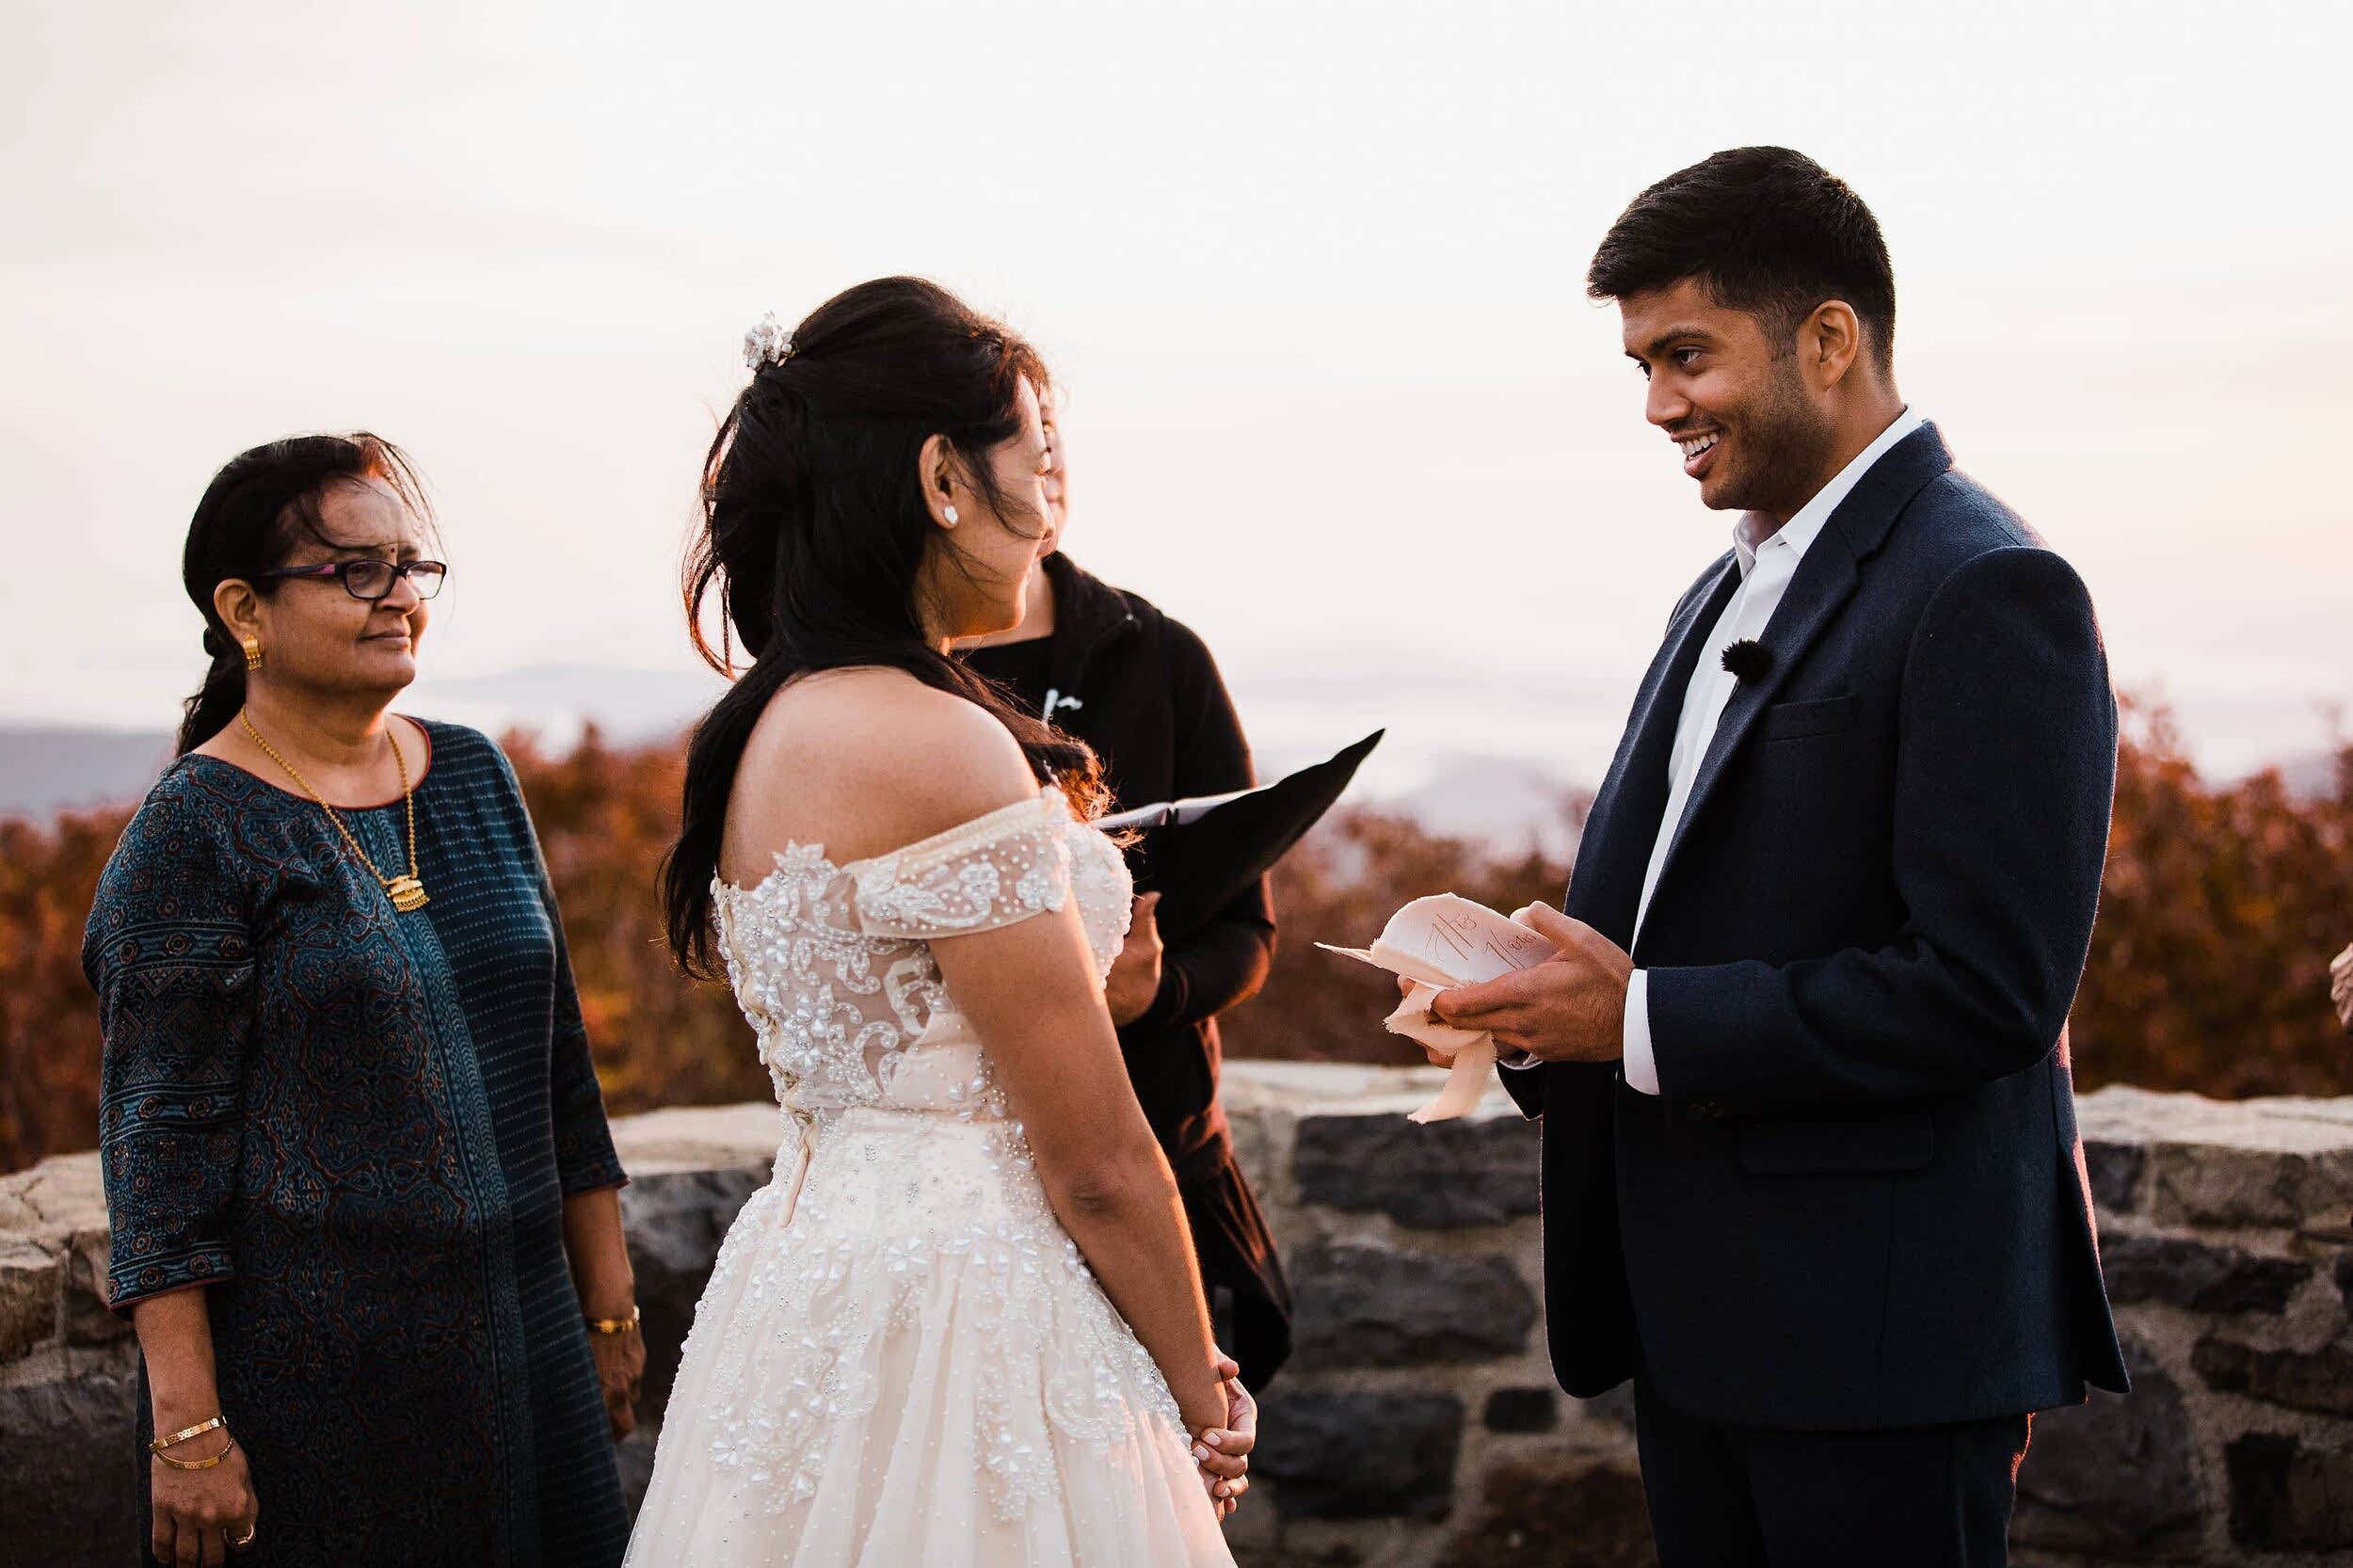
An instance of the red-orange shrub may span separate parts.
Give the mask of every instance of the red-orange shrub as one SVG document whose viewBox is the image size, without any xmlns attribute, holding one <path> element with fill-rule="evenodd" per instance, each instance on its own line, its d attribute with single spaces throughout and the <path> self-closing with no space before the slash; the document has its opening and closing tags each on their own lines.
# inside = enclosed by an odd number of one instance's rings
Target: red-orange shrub
<svg viewBox="0 0 2353 1568">
<path fill-rule="evenodd" d="M 2086 1086 L 2119 1080 L 2226 1096 L 2353 1093 L 2352 1049 L 2328 1007 L 2326 960 L 2353 937 L 2353 746 L 2341 755 L 2335 790 L 2319 799 L 2297 799 L 2272 773 L 2222 786 L 2199 778 L 2162 711 L 2134 712 L 2124 745 L 2102 915 L 2073 1024 L 2078 1077 Z M 546 849 L 610 1106 L 617 1113 L 663 1105 L 765 1097 L 770 1086 L 726 988 L 681 980 L 662 940 L 655 875 L 676 812 L 680 761 L 676 746 L 614 747 L 593 731 L 560 756 L 520 735 L 506 738 Z M 1448 888 L 1503 909 L 1560 896 L 1567 867 L 1539 853 L 1509 854 L 1429 833 L 1408 820 L 1371 809 L 1343 809 L 1311 834 L 1275 872 L 1281 946 L 1266 989 L 1225 1020 L 1231 1055 L 1385 1062 L 1418 1060 L 1411 1047 L 1380 1030 L 1396 994 L 1387 977 L 1314 950 L 1314 940 L 1364 941 L 1405 898 Z M 119 809 L 64 814 L 46 825 L 0 820 L 0 1170 L 94 1142 L 98 1049 L 92 1000 L 78 967 L 79 937 L 98 874 L 129 812 Z"/>
<path fill-rule="evenodd" d="M 2329 1007 L 2327 962 L 2353 939 L 2353 744 L 2338 751 L 2333 790 L 2317 798 L 2297 799 L 2272 770 L 2220 788 L 2201 780 L 2187 760 L 2171 720 L 2163 710 L 2128 706 L 2108 862 L 2090 958 L 2073 1017 L 2073 1044 L 2079 1084 L 2121 1081 L 2229 1098 L 2282 1094 L 2353 1094 L 2353 1049 Z"/>
</svg>

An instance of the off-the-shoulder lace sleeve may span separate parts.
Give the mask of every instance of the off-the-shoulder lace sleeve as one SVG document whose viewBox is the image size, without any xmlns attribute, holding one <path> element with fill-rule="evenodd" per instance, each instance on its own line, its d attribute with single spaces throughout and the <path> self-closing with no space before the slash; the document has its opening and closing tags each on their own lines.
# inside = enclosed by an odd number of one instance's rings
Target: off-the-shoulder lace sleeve
<svg viewBox="0 0 2353 1568">
<path fill-rule="evenodd" d="M 1036 799 L 1016 803 L 897 851 L 852 865 L 856 920 L 865 934 L 925 940 L 994 930 L 1063 906 L 1070 893 L 1069 806 L 1058 792 L 1049 791 Z"/>
</svg>

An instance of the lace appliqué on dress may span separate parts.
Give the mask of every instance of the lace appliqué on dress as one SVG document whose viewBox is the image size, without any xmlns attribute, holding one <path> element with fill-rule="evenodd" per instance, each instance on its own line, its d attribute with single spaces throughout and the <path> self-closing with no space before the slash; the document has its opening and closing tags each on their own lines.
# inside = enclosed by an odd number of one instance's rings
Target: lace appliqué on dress
<svg viewBox="0 0 2353 1568">
<path fill-rule="evenodd" d="M 819 846 L 793 844 L 776 855 L 775 871 L 748 888 L 713 881 L 719 943 L 739 1002 L 753 1027 L 779 1099 L 824 1121 L 849 1106 L 881 1104 L 904 1053 L 951 1004 L 927 941 L 993 930 L 1062 907 L 1075 889 L 1099 979 L 1107 976 L 1127 931 L 1131 887 L 1121 856 L 1103 835 L 1075 818 L 1065 796 L 1052 791 L 884 856 L 836 866 Z M 981 1114 L 1002 1114 L 984 1065 L 963 1095 Z"/>
<path fill-rule="evenodd" d="M 994 930 L 1063 906 L 1068 893 L 1072 863 L 1067 806 L 1058 794 L 1015 805 L 908 848 L 854 864 L 856 912 L 861 929 L 871 935 L 926 939 Z"/>
<path fill-rule="evenodd" d="M 970 1448 L 988 1475 L 991 1512 L 1009 1522 L 1033 1507 L 1059 1508 L 1060 1476 L 1049 1431 L 1117 1467 L 1116 1453 L 1139 1444 L 1172 1443 L 1185 1467 L 1183 1423 L 1155 1363 L 1099 1292 L 1088 1265 L 1045 1205 L 1025 1144 L 1011 1123 L 933 1130 L 853 1120 L 828 1138 L 800 1212 L 781 1226 L 776 1190 L 760 1192 L 735 1224 L 714 1270 L 705 1300 L 744 1304 L 713 1320 L 699 1310 L 686 1355 L 711 1368 L 711 1463 L 741 1476 L 774 1515 L 814 1499 L 831 1464 L 861 1463 L 860 1432 L 887 1393 L 886 1350 L 894 1335 L 947 1341 L 930 1353 L 964 1367 L 975 1415 Z M 1011 1200 L 984 1214 L 957 1215 L 957 1203 L 986 1187 Z M 932 1228 L 910 1230 L 907 1214 L 926 1208 L 938 1217 Z"/>
</svg>

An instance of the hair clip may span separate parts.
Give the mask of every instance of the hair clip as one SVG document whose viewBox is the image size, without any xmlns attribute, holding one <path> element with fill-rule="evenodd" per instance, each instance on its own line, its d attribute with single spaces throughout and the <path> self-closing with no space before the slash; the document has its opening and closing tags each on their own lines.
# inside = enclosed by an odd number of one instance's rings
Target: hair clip
<svg viewBox="0 0 2353 1568">
<path fill-rule="evenodd" d="M 1721 655 L 1722 667 L 1743 683 L 1761 681 L 1772 667 L 1772 654 L 1762 644 L 1753 639 L 1744 638 L 1734 642 L 1724 648 Z"/>
<path fill-rule="evenodd" d="M 746 367 L 756 371 L 763 363 L 781 365 L 793 357 L 795 346 L 772 312 L 764 313 L 760 323 L 746 332 L 744 341 L 744 352 Z"/>
</svg>

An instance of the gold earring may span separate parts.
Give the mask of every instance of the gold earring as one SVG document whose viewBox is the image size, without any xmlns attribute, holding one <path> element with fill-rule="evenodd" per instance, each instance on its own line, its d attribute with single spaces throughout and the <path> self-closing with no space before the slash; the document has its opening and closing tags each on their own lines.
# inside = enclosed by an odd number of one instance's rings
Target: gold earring
<svg viewBox="0 0 2353 1568">
<path fill-rule="evenodd" d="M 242 642 L 247 669 L 250 671 L 259 669 L 263 665 L 264 658 L 262 648 L 257 637 L 248 636 Z"/>
</svg>

